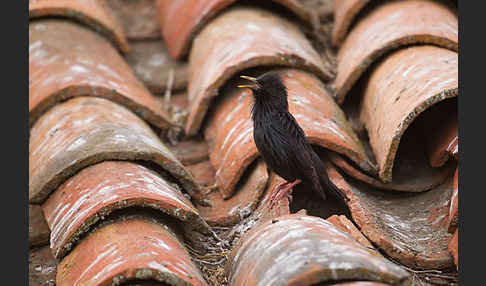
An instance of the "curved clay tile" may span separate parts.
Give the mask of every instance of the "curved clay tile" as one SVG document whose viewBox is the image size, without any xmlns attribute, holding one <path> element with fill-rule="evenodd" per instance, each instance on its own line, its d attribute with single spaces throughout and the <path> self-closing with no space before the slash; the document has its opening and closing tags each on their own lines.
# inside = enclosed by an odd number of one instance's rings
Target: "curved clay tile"
<svg viewBox="0 0 486 286">
<path fill-rule="evenodd" d="M 154 0 L 139 0 L 135 1 L 117 0 L 105 0 L 110 9 L 119 20 L 123 28 L 127 38 L 131 40 L 142 40 L 160 38 L 160 29 L 157 12 Z"/>
<path fill-rule="evenodd" d="M 457 101 L 447 101 L 442 104 L 429 109 L 424 115 L 424 130 L 427 130 L 424 135 L 426 138 L 426 145 L 430 166 L 437 167 L 443 166 L 450 158 L 458 159 L 459 147 L 458 133 L 459 129 L 457 107 Z"/>
<path fill-rule="evenodd" d="M 131 69 L 117 52 L 103 37 L 87 28 L 69 21 L 56 19 L 52 20 L 48 19 L 29 23 L 29 121 L 31 127 L 42 114 L 57 103 L 76 96 L 94 96 L 107 98 L 127 107 L 150 123 L 160 128 L 173 126 L 174 124 L 156 100 L 140 81 L 136 78 Z"/>
<path fill-rule="evenodd" d="M 311 285 L 321 282 L 334 282 L 344 280 L 369 280 L 393 284 L 397 285 L 406 281 L 409 275 L 405 270 L 362 245 L 346 233 L 342 232 L 327 221 L 320 218 L 299 214 L 293 214 L 279 217 L 273 220 L 269 220 L 254 228 L 244 235 L 232 252 L 232 260 L 229 270 L 229 278 L 230 284 L 235 286 L 244 285 L 248 286 L 257 285 Z"/>
<path fill-rule="evenodd" d="M 361 10 L 370 0 L 335 0 L 334 13 L 334 23 L 332 33 L 332 44 L 335 46 L 339 46 L 343 41 L 354 18 Z"/>
<path fill-rule="evenodd" d="M 205 227 L 206 225 L 191 202 L 183 195 L 181 191 L 155 172 L 135 163 L 120 161 L 105 161 L 98 164 L 87 167 L 63 183 L 42 205 L 43 210 L 51 231 L 51 249 L 56 257 L 60 259 L 68 253 L 87 230 L 101 219 L 116 210 L 133 206 L 149 207 L 159 210 L 180 220 Z"/>
<path fill-rule="evenodd" d="M 456 165 L 452 162 L 438 168 L 430 166 L 426 156 L 424 156 L 423 143 L 418 140 L 422 135 L 415 130 L 405 137 L 401 142 L 398 155 L 394 164 L 393 175 L 393 181 L 384 183 L 379 179 L 367 174 L 352 164 L 341 155 L 333 152 L 328 152 L 328 158 L 341 170 L 354 178 L 367 183 L 379 189 L 409 192 L 419 192 L 429 190 L 439 185 L 447 179 L 452 173 Z"/>
<path fill-rule="evenodd" d="M 448 228 L 449 234 L 453 232 L 457 229 L 458 225 L 458 194 L 458 169 L 456 169 L 453 180 L 453 186 L 450 205 L 449 211 L 448 222 Z"/>
<path fill-rule="evenodd" d="M 276 15 L 261 9 L 246 7 L 234 7 L 221 15 L 208 24 L 198 35 L 194 41 L 189 60 L 189 76 L 188 97 L 190 102 L 189 115 L 186 127 L 186 133 L 191 136 L 197 133 L 206 114 L 212 99 L 218 95 L 218 89 L 222 87 L 228 79 L 239 72 L 250 67 L 274 65 L 287 66 L 308 70 L 325 80 L 331 78 L 321 58 L 301 31 L 292 23 Z"/>
<path fill-rule="evenodd" d="M 126 54 L 125 58 L 127 62 L 133 70 L 135 74 L 151 92 L 157 94 L 163 94 L 169 86 L 170 82 L 170 77 L 173 76 L 170 88 L 173 90 L 180 90 L 186 88 L 188 79 L 188 66 L 187 62 L 178 61 L 171 58 L 163 41 L 161 40 L 154 41 L 139 41 L 131 43 L 132 49 L 130 53 Z M 170 75 L 172 71 L 174 75 Z"/>
<path fill-rule="evenodd" d="M 447 232 L 447 222 L 452 185 L 452 178 L 448 179 L 445 183 L 427 192 L 405 194 L 380 191 L 368 185 L 346 176 L 341 175 L 331 164 L 327 164 L 328 176 L 334 184 L 344 192 L 348 200 L 346 201 L 354 221 L 366 237 L 393 259 L 409 267 L 424 269 L 440 269 L 452 266 L 453 261 L 447 249 L 451 234 Z"/>
<path fill-rule="evenodd" d="M 114 222 L 97 229 L 81 241 L 66 258 L 58 265 L 56 281 L 56 285 L 61 286 L 84 285 L 119 285 L 131 279 L 155 280 L 172 285 L 206 286 L 207 285 L 199 269 L 195 266 L 186 250 L 169 227 L 158 221 L 143 217 L 130 217 L 124 220 Z"/>
<path fill-rule="evenodd" d="M 363 96 L 360 118 L 367 130 L 370 144 L 378 164 L 380 180 L 389 183 L 392 179 L 392 172 L 396 155 L 402 136 L 412 122 L 424 111 L 431 106 L 447 98 L 456 97 L 458 88 L 458 53 L 449 50 L 433 46 L 415 46 L 396 51 L 387 57 L 372 71 Z"/>
<path fill-rule="evenodd" d="M 448 246 L 449 251 L 453 257 L 454 258 L 454 262 L 456 266 L 457 270 L 459 265 L 458 262 L 458 240 L 458 235 L 459 229 L 456 229 L 452 238 Z"/>
<path fill-rule="evenodd" d="M 73 174 L 87 166 L 106 160 L 134 160 L 151 161 L 174 176 L 185 190 L 191 194 L 196 187 L 191 175 L 185 168 L 165 146 L 147 124 L 129 110 L 106 99 L 89 97 L 78 97 L 57 105 L 51 109 L 38 120 L 31 130 L 29 149 L 29 202 L 34 203 L 42 203 L 49 195 L 54 190 Z"/>
<path fill-rule="evenodd" d="M 180 0 L 176 1 L 166 0 L 157 0 L 156 4 L 159 14 L 159 18 L 162 36 L 167 44 L 170 53 L 173 58 L 182 59 L 188 52 L 194 37 L 200 32 L 203 27 L 207 24 L 219 13 L 238 0 Z M 310 13 L 299 0 L 274 0 L 272 1 L 282 5 L 294 13 L 303 20 L 308 22 L 310 19 Z"/>
<path fill-rule="evenodd" d="M 212 204 L 208 207 L 202 206 L 198 208 L 202 217 L 211 225 L 233 225 L 239 222 L 253 212 L 257 206 L 266 188 L 268 179 L 268 174 L 266 164 L 261 160 L 257 160 L 253 167 L 249 167 L 246 171 L 248 173 L 241 181 L 236 193 L 229 199 L 223 199 L 220 192 L 213 191 L 206 195 L 206 199 Z M 194 175 L 197 182 L 201 185 L 200 177 L 202 180 L 204 175 L 214 181 L 214 169 L 208 160 L 206 162 L 188 167 Z"/>
<path fill-rule="evenodd" d="M 458 47 L 458 20 L 456 15 L 445 5 L 435 1 L 427 0 L 412 0 L 408 1 L 396 1 L 386 2 L 374 9 L 362 19 L 356 25 L 346 38 L 338 53 L 338 70 L 335 82 L 336 90 L 336 100 L 342 104 L 347 93 L 358 79 L 373 62 L 382 55 L 400 46 L 420 43 L 433 44 L 456 51 Z"/>
<path fill-rule="evenodd" d="M 325 90 L 323 85 L 315 76 L 302 71 L 290 69 L 283 69 L 279 71 L 288 90 L 289 110 L 294 116 L 305 132 L 310 143 L 324 147 L 344 155 L 363 169 L 372 172 L 373 165 L 366 155 L 361 143 L 348 124 L 343 112 Z M 258 151 L 253 139 L 253 123 L 250 117 L 250 111 L 253 100 L 249 90 L 245 89 L 234 88 L 222 97 L 221 104 L 215 105 L 215 110 L 209 119 L 205 132 L 205 136 L 210 147 L 210 159 L 216 171 L 216 181 L 224 198 L 228 198 L 233 194 L 235 186 L 245 170 L 258 156 Z"/>
<path fill-rule="evenodd" d="M 329 217 L 325 220 L 331 223 L 337 228 L 353 237 L 354 239 L 364 246 L 368 248 L 373 249 L 374 248 L 370 242 L 356 227 L 345 215 L 333 215 Z"/>
<path fill-rule="evenodd" d="M 50 234 L 50 230 L 42 212 L 42 208 L 38 205 L 29 204 L 29 248 L 32 247 L 47 244 L 49 240 Z"/>
<path fill-rule="evenodd" d="M 121 23 L 112 15 L 110 10 L 103 1 L 95 0 L 29 0 L 29 18 L 32 19 L 43 17 L 51 17 L 60 16 L 79 21 L 87 25 L 93 29 L 99 32 L 112 42 L 115 46 L 123 52 L 128 52 L 130 48 L 124 33 Z"/>
<path fill-rule="evenodd" d="M 177 157 L 180 162 L 186 166 L 194 164 L 200 163 L 209 159 L 209 149 L 206 141 L 202 139 L 191 139 L 187 140 L 181 141 L 174 146 L 168 146 L 173 154 Z"/>
</svg>

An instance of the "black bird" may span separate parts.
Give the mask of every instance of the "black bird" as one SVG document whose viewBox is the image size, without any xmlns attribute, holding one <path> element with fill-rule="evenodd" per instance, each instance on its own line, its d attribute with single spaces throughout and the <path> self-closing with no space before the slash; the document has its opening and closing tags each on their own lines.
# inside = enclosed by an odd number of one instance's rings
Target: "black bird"
<svg viewBox="0 0 486 286">
<path fill-rule="evenodd" d="M 250 81 L 251 84 L 237 86 L 251 89 L 254 97 L 254 103 L 252 107 L 251 114 L 254 126 L 253 135 L 256 146 L 268 167 L 288 182 L 279 185 L 272 193 L 271 208 L 283 197 L 287 196 L 291 199 L 290 194 L 294 186 L 301 182 L 319 193 L 325 201 L 326 193 L 325 188 L 338 198 L 343 199 L 342 193 L 329 179 L 323 163 L 307 141 L 304 132 L 288 109 L 287 90 L 279 74 L 274 71 L 270 71 L 256 78 L 245 76 L 240 77 Z"/>
</svg>

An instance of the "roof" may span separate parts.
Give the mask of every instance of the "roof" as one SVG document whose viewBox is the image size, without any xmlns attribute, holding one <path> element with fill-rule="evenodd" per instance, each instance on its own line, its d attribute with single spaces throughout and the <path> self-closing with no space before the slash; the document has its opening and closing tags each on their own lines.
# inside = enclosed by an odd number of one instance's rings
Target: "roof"
<svg viewBox="0 0 486 286">
<path fill-rule="evenodd" d="M 412 0 L 390 1 L 345 0 L 298 1 L 288 0 L 259 1 L 195 0 L 79 1 L 33 0 L 29 2 L 29 242 L 29 285 L 241 285 L 404 285 L 408 283 L 457 283 L 458 255 L 458 132 L 457 109 L 458 83 L 458 25 L 456 1 Z M 284 180 L 266 168 L 253 141 L 250 111 L 252 100 L 248 90 L 236 88 L 241 74 L 257 75 L 272 69 L 279 72 L 289 92 L 289 108 L 324 163 L 330 179 L 345 195 L 344 202 L 331 198 L 325 201 L 311 191 L 296 187 L 290 201 L 285 197 L 272 210 L 269 205 L 271 191 Z"/>
</svg>

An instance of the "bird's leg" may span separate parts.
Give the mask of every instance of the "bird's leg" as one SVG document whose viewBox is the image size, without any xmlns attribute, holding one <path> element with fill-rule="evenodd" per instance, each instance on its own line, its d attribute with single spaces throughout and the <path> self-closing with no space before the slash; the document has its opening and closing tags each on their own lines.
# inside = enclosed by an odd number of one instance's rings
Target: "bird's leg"
<svg viewBox="0 0 486 286">
<path fill-rule="evenodd" d="M 285 187 L 289 184 L 291 183 L 289 182 L 286 181 L 286 182 L 280 184 L 276 187 L 275 187 L 270 196 L 270 198 L 273 202 L 275 196 L 278 194 L 281 189 Z"/>
<path fill-rule="evenodd" d="M 302 182 L 301 181 L 300 179 L 296 179 L 293 183 L 287 182 L 278 186 L 274 192 L 274 196 L 272 193 L 271 205 L 270 209 L 271 209 L 277 204 L 280 199 L 284 197 L 288 197 L 291 202 L 291 195 L 290 195 L 292 191 L 294 186 Z"/>
</svg>

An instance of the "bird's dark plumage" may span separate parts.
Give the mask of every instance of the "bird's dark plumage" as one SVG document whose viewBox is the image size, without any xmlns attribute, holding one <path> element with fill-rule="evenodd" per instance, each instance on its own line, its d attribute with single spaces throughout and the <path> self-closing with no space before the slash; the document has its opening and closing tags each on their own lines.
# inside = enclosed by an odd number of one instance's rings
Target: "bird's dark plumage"
<svg viewBox="0 0 486 286">
<path fill-rule="evenodd" d="M 253 85 L 244 85 L 239 87 L 249 87 L 253 90 L 254 102 L 252 109 L 252 118 L 254 125 L 254 140 L 261 155 L 269 168 L 289 182 L 299 179 L 306 185 L 317 191 L 325 200 L 326 196 L 326 189 L 338 197 L 342 198 L 341 192 L 329 179 L 323 163 L 307 141 L 304 132 L 288 109 L 287 90 L 278 73 L 274 72 L 268 72 L 255 79 L 244 76 L 242 77 L 252 81 Z"/>
</svg>

